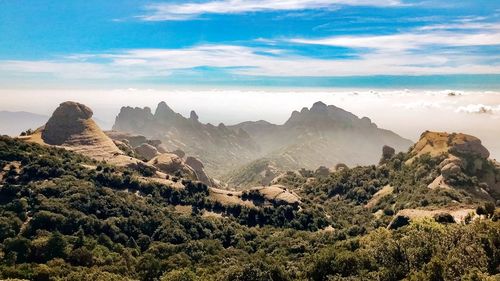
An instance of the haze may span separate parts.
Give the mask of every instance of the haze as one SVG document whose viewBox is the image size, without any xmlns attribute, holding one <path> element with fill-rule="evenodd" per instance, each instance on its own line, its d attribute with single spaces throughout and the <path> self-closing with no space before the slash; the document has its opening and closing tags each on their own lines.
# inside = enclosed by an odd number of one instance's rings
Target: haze
<svg viewBox="0 0 500 281">
<path fill-rule="evenodd" d="M 500 93 L 485 91 L 461 91 L 445 90 L 441 91 L 419 90 L 385 90 L 381 91 L 369 90 L 343 90 L 333 89 L 313 90 L 309 89 L 299 90 L 236 90 L 232 89 L 214 90 L 132 89 L 97 90 L 1 90 L 2 102 L 0 110 L 15 111 L 25 111 L 49 116 L 59 103 L 68 100 L 75 100 L 89 105 L 94 111 L 94 116 L 104 129 L 110 129 L 118 112 L 122 106 L 142 107 L 149 106 L 154 111 L 158 102 L 165 101 L 176 111 L 188 117 L 191 110 L 195 110 L 200 117 L 200 122 L 216 124 L 220 123 L 231 124 L 252 120 L 266 120 L 270 122 L 280 124 L 286 121 L 293 110 L 299 110 L 303 107 L 309 107 L 316 101 L 320 101 L 338 106 L 359 116 L 367 116 L 380 127 L 392 130 L 404 137 L 416 141 L 424 130 L 468 133 L 479 137 L 492 154 L 492 158 L 500 158 L 500 145 L 497 140 L 500 133 Z"/>
</svg>

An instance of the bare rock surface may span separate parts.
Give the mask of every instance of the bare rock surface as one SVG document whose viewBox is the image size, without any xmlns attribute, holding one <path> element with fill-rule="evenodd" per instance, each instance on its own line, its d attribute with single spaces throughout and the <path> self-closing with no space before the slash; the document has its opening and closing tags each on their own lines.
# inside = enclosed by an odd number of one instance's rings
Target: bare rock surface
<svg viewBox="0 0 500 281">
<path fill-rule="evenodd" d="M 147 160 L 148 161 L 157 156 L 160 155 L 160 154 L 156 147 L 152 145 L 147 143 L 144 143 L 134 148 L 134 151 L 143 158 Z"/>
<path fill-rule="evenodd" d="M 198 159 L 194 157 L 189 156 L 188 158 L 187 156 L 185 163 L 194 170 L 197 180 L 209 186 L 213 186 L 214 182 L 209 178 L 204 169 L 204 166 L 202 162 Z"/>
<path fill-rule="evenodd" d="M 151 159 L 148 163 L 149 164 L 154 166 L 160 170 L 165 173 L 174 175 L 179 174 L 186 178 L 193 179 L 197 179 L 194 170 L 185 164 L 182 159 L 178 156 L 174 154 L 170 153 L 163 153 Z"/>
</svg>

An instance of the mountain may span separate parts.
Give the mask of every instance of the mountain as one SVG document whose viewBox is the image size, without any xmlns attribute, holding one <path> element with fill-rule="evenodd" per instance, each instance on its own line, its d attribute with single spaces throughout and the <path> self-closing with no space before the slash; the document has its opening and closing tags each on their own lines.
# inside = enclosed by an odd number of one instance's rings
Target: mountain
<svg viewBox="0 0 500 281">
<path fill-rule="evenodd" d="M 181 177 L 162 178 L 146 176 L 137 170 L 95 160 L 67 149 L 69 141 L 79 144 L 82 132 L 68 137 L 56 132 L 64 122 L 55 118 L 49 127 L 56 139 L 46 139 L 66 145 L 40 145 L 21 138 L 0 137 L 0 245 L 3 257 L 0 261 L 0 277 L 6 280 L 188 280 L 252 281 L 335 280 L 497 280 L 500 275 L 498 259 L 499 255 L 500 211 L 495 205 L 498 195 L 487 179 L 499 179 L 500 167 L 487 156 L 487 152 L 478 139 L 468 135 L 426 132 L 410 152 L 395 153 L 386 147 L 379 165 L 344 167 L 331 171 L 327 169 L 290 171 L 281 175 L 271 186 L 251 188 L 242 192 L 218 189 Z M 85 107 L 74 104 L 70 106 L 78 112 L 75 124 L 88 124 L 89 113 Z M 444 166 L 464 164 L 460 169 L 450 168 L 459 176 L 446 178 Z M 428 187 L 438 175 L 444 175 L 447 186 Z M 476 194 L 482 189 L 488 196 Z"/>
<path fill-rule="evenodd" d="M 248 162 L 255 159 L 255 155 L 259 155 L 259 151 L 258 147 L 245 131 L 241 130 L 237 131 L 230 130 L 222 122 L 217 126 L 210 124 L 203 124 L 198 120 L 198 116 L 193 110 L 188 119 L 175 112 L 164 102 L 160 102 L 153 115 L 150 108 L 142 108 L 122 107 L 116 119 L 112 130 L 142 135 L 147 137 L 160 140 L 167 150 L 172 151 L 179 149 L 190 155 L 200 159 L 204 164 L 208 172 L 213 175 L 218 175 L 223 171 L 227 171 L 231 169 L 236 165 Z"/>
<path fill-rule="evenodd" d="M 340 108 L 320 102 L 315 103 L 310 109 L 304 107 L 300 112 L 295 110 L 284 124 L 278 125 L 262 120 L 254 122 L 249 121 L 227 127 L 221 123 L 217 127 L 199 122 L 197 115 L 193 110 L 188 119 L 172 110 L 165 102 L 161 102 L 153 114 L 150 108 L 141 108 L 123 107 L 116 119 L 113 129 L 119 131 L 138 134 L 162 140 L 163 144 L 170 150 L 180 149 L 200 159 L 205 165 L 209 174 L 227 177 L 238 168 L 245 169 L 245 165 L 256 165 L 252 162 L 262 158 L 271 160 L 276 168 L 282 170 L 303 168 L 314 169 L 320 166 L 332 167 L 340 162 L 348 165 L 369 164 L 377 163 L 380 157 L 380 148 L 384 145 L 389 145 L 399 151 L 405 151 L 412 143 L 390 131 L 379 128 L 366 117 L 360 118 Z"/>
<path fill-rule="evenodd" d="M 223 176 L 230 186 L 244 185 L 261 180 L 265 180 L 265 175 L 267 168 L 261 169 L 266 160 L 276 174 L 277 169 L 283 171 L 304 168 L 314 170 L 321 166 L 332 167 L 340 163 L 350 166 L 376 164 L 380 159 L 380 151 L 383 146 L 393 147 L 397 151 L 405 151 L 411 146 L 412 142 L 399 136 L 393 132 L 379 128 L 368 117 L 359 118 L 355 115 L 340 108 L 320 102 L 315 102 L 311 108 L 303 108 L 300 112 L 295 110 L 283 125 L 277 125 L 262 121 L 242 123 L 228 127 L 234 130 L 245 130 L 256 141 L 265 157 L 249 163 Z"/>
<path fill-rule="evenodd" d="M 172 153 L 158 152 L 157 147 L 161 148 L 158 141 L 144 139 L 144 143 L 133 148 L 127 138 L 137 143 L 142 137 L 111 133 L 115 138 L 122 137 L 122 141 L 112 139 L 104 133 L 92 118 L 93 112 L 90 108 L 77 102 L 68 101 L 60 104 L 44 126 L 36 130 L 31 134 L 19 138 L 25 141 L 44 145 L 60 147 L 86 156 L 98 161 L 102 161 L 115 166 L 132 168 L 150 176 L 154 176 L 154 181 L 164 181 L 167 175 L 180 176 L 193 180 L 201 180 L 206 184 L 213 186 L 215 182 L 205 174 L 202 164 L 191 160 L 193 167 L 189 166 L 184 159 Z M 149 158 L 144 160 L 147 146 L 156 153 Z M 150 144 L 155 144 L 155 147 Z"/>
<path fill-rule="evenodd" d="M 42 125 L 48 120 L 48 116 L 21 111 L 16 112 L 8 111 L 0 111 L 0 134 L 4 134 L 12 136 L 16 136 L 20 134 L 20 133 L 29 129 L 36 129 Z"/>
<path fill-rule="evenodd" d="M 133 166 L 140 165 L 142 161 L 128 156 L 116 146 L 114 142 L 102 131 L 92 118 L 93 114 L 92 110 L 86 106 L 77 102 L 67 101 L 59 105 L 45 125 L 34 131 L 33 134 L 23 137 L 24 140 L 41 144 L 62 147 L 76 152 L 100 161 L 104 161 L 122 166 Z"/>
<path fill-rule="evenodd" d="M 300 112 L 295 110 L 283 125 L 275 125 L 258 121 L 253 123 L 247 122 L 229 127 L 236 130 L 241 128 L 248 132 L 266 154 L 266 158 L 272 159 L 280 166 L 287 169 L 296 169 L 301 168 L 314 169 L 322 165 L 332 167 L 338 163 L 344 163 L 350 166 L 355 165 L 361 165 L 377 163 L 380 157 L 380 148 L 385 145 L 389 145 L 399 151 L 405 151 L 413 143 L 390 131 L 378 128 L 368 117 L 359 118 L 355 115 L 340 108 L 317 101 L 310 109 L 304 107 Z"/>
</svg>

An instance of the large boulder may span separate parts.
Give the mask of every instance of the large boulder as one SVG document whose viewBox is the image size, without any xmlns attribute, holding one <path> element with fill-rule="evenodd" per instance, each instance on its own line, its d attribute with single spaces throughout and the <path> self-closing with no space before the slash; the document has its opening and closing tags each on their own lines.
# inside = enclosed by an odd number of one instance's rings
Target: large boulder
<svg viewBox="0 0 500 281">
<path fill-rule="evenodd" d="M 454 163 L 450 163 L 441 168 L 441 173 L 445 180 L 447 180 L 455 177 L 461 174 L 462 172 L 462 170 L 460 166 Z"/>
<path fill-rule="evenodd" d="M 476 137 L 464 134 L 452 134 L 450 137 L 452 149 L 451 147 L 450 151 L 451 153 L 461 155 L 471 155 L 479 157 L 485 159 L 487 159 L 490 155 L 489 151 L 482 145 L 481 140 Z"/>
<path fill-rule="evenodd" d="M 395 149 L 387 145 L 384 145 L 382 149 L 382 155 L 383 159 L 391 159 L 395 154 Z"/>
<path fill-rule="evenodd" d="M 213 181 L 209 178 L 204 169 L 204 166 L 202 162 L 198 159 L 194 157 L 189 156 L 188 158 L 187 156 L 185 163 L 194 170 L 197 180 L 200 181 L 209 186 L 213 186 Z"/>
<path fill-rule="evenodd" d="M 135 152 L 140 156 L 147 161 L 148 161 L 157 156 L 160 154 L 156 148 L 156 147 L 152 145 L 147 143 L 144 143 L 134 149 Z"/>
<path fill-rule="evenodd" d="M 168 174 L 177 175 L 192 179 L 197 179 L 194 170 L 185 164 L 182 159 L 178 156 L 174 154 L 170 153 L 163 153 L 151 159 L 148 163 L 154 166 L 163 172 Z"/>
<path fill-rule="evenodd" d="M 46 124 L 42 132 L 42 138 L 47 144 L 56 145 L 62 145 L 71 140 L 76 136 L 82 134 L 88 127 L 97 126 L 90 121 L 93 114 L 91 109 L 84 105 L 79 103 L 69 101 L 60 104 Z M 95 129 L 94 127 L 89 129 Z"/>
<path fill-rule="evenodd" d="M 186 155 L 184 151 L 180 149 L 177 149 L 171 152 L 171 153 L 176 155 L 181 158 L 184 158 L 185 154 Z"/>
<path fill-rule="evenodd" d="M 419 141 L 413 146 L 412 152 L 415 156 L 419 156 L 428 153 L 432 156 L 436 156 L 445 153 L 450 153 L 457 156 L 466 156 L 479 157 L 486 160 L 490 154 L 488 150 L 483 146 L 480 139 L 470 135 L 459 133 L 434 132 L 426 131 L 421 136 Z"/>
</svg>

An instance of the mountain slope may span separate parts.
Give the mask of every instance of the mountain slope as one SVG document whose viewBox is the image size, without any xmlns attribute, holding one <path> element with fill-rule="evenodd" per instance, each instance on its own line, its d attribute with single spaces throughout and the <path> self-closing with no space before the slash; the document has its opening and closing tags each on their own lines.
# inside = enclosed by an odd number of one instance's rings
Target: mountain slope
<svg viewBox="0 0 500 281">
<path fill-rule="evenodd" d="M 144 135 L 150 138 L 160 139 L 169 150 L 180 149 L 198 158 L 204 163 L 208 173 L 213 175 L 222 176 L 239 168 L 244 169 L 247 164 L 253 165 L 252 161 L 262 158 L 270 159 L 276 164 L 276 168 L 284 170 L 302 168 L 314 169 L 320 166 L 331 167 L 340 162 L 351 165 L 378 163 L 380 148 L 384 145 L 392 146 L 398 151 L 406 150 L 412 143 L 390 131 L 379 128 L 367 118 L 359 118 L 353 114 L 332 105 L 328 106 L 321 102 L 315 103 L 310 109 L 304 108 L 300 112 L 294 111 L 288 121 L 282 125 L 276 125 L 266 121 L 246 122 L 231 126 L 203 124 L 198 121 L 198 115 L 193 111 L 188 119 L 172 110 L 166 103 L 161 102 L 153 114 L 149 108 L 139 108 L 123 107 L 115 122 L 114 130 Z"/>
<path fill-rule="evenodd" d="M 258 148 L 252 139 L 243 130 L 237 131 L 230 130 L 222 123 L 216 126 L 199 122 L 197 115 L 193 110 L 188 119 L 179 114 L 174 112 L 165 102 L 161 102 L 153 114 L 149 108 L 139 108 L 123 107 L 116 119 L 113 130 L 143 135 L 149 138 L 157 139 L 161 140 L 164 146 L 170 151 L 181 149 L 187 154 L 200 159 L 204 164 L 209 174 L 216 175 L 228 170 L 239 163 L 251 161 L 258 153 Z"/>
<path fill-rule="evenodd" d="M 34 130 L 42 125 L 48 120 L 48 116 L 27 112 L 19 111 L 21 112 L 4 111 L 0 111 L 0 134 L 4 134 L 12 136 L 17 136 L 22 132 L 30 129 Z"/>
<path fill-rule="evenodd" d="M 331 167 L 340 162 L 350 165 L 363 165 L 377 163 L 380 157 L 380 148 L 385 145 L 389 145 L 399 151 L 406 151 L 412 142 L 405 139 L 390 131 L 379 128 L 367 118 L 359 118 L 353 114 L 337 107 L 320 102 L 316 102 L 310 109 L 304 107 L 300 112 L 295 110 L 283 125 L 276 125 L 264 124 L 260 121 L 253 123 L 246 122 L 230 127 L 234 129 L 244 128 L 256 141 L 266 153 L 266 157 L 274 160 L 277 164 L 286 169 L 297 168 L 315 169 L 321 165 Z"/>
<path fill-rule="evenodd" d="M 484 199 L 471 197 L 457 189 L 443 192 L 425 186 L 439 170 L 439 163 L 446 155 L 432 156 L 424 154 L 405 164 L 414 155 L 405 153 L 396 154 L 379 166 L 358 167 L 316 176 L 313 172 L 287 173 L 280 185 L 237 192 L 210 189 L 194 182 L 182 180 L 183 188 L 160 182 L 144 182 L 140 174 L 127 168 L 103 164 L 73 152 L 50 146 L 43 146 L 0 136 L 0 246 L 3 256 L 0 262 L 0 277 L 30 280 L 192 280 L 249 281 L 336 280 L 340 278 L 354 280 L 465 280 L 495 280 L 499 275 L 500 214 L 489 207 L 473 222 L 466 220 L 461 224 L 453 224 L 443 211 L 453 215 L 460 210 L 474 210 Z M 394 229 L 386 229 L 391 219 L 403 216 L 434 216 L 429 219 L 408 221 Z M 366 204 L 380 189 L 385 191 L 374 205 L 367 209 Z M 239 200 L 260 203 L 258 207 L 230 203 Z M 223 204 L 213 200 L 231 193 Z M 287 205 L 282 202 L 297 202 L 301 208 Z M 394 185 L 395 189 L 385 189 L 386 185 Z"/>
</svg>

